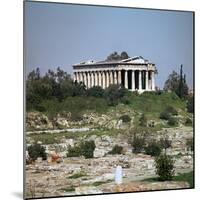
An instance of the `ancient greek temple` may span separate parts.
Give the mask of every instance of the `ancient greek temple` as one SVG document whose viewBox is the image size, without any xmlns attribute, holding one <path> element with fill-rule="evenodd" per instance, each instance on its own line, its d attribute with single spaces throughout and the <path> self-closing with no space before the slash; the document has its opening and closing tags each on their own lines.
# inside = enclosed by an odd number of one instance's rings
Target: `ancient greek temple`
<svg viewBox="0 0 200 200">
<path fill-rule="evenodd" d="M 155 91 L 155 75 L 156 69 L 155 64 L 152 63 L 140 56 L 138 57 L 134 57 L 118 61 L 106 62 L 108 61 L 101 61 L 97 62 L 93 61 L 88 61 L 73 65 L 73 75 L 74 81 L 81 82 L 85 84 L 86 88 L 90 88 L 94 86 L 100 86 L 104 89 L 108 87 L 112 84 L 119 84 L 132 91 L 137 91 L 141 92 L 148 91 Z"/>
</svg>

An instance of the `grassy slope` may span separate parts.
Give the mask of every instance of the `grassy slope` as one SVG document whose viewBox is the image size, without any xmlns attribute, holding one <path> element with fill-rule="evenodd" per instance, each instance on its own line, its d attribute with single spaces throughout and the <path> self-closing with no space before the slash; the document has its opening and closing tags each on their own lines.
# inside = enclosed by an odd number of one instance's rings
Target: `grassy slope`
<svg viewBox="0 0 200 200">
<path fill-rule="evenodd" d="M 191 188 L 195 187 L 194 186 L 194 177 L 193 179 L 194 175 L 192 170 L 191 172 L 180 174 L 176 176 L 174 176 L 172 180 L 175 181 L 179 181 L 188 182 Z M 142 180 L 145 181 L 152 182 L 159 181 L 159 179 L 157 178 L 149 178 L 147 179 Z"/>
<path fill-rule="evenodd" d="M 54 106 L 52 102 L 47 102 L 46 107 L 48 111 L 47 115 L 54 115 L 58 111 L 71 111 L 77 114 L 82 114 L 89 111 L 92 112 L 96 112 L 100 114 L 106 113 L 108 115 L 113 119 L 118 119 L 120 115 L 127 114 L 131 116 L 129 117 L 134 117 L 134 126 L 138 126 L 138 120 L 140 116 L 140 113 L 145 113 L 148 120 L 152 119 L 156 121 L 160 122 L 159 115 L 168 105 L 172 106 L 178 110 L 179 114 L 185 117 L 189 115 L 185 110 L 186 102 L 180 99 L 173 93 L 162 93 L 161 95 L 157 95 L 152 93 L 146 93 L 139 95 L 135 95 L 130 93 L 130 100 L 131 100 L 129 105 L 120 104 L 114 107 L 110 107 L 106 105 L 105 100 L 100 98 L 86 97 L 72 97 L 68 98 L 65 102 L 56 102 Z M 37 135 L 30 136 L 36 141 L 42 141 L 43 144 L 51 144 L 59 142 L 62 137 L 69 138 L 74 138 L 78 136 L 103 135 L 115 135 L 121 131 L 119 130 L 94 130 L 96 131 L 80 132 L 77 134 L 68 132 L 64 133 L 52 134 L 46 134 L 48 133 Z M 157 131 L 164 127 L 168 127 L 168 125 L 164 125 L 160 123 L 150 130 Z"/>
</svg>

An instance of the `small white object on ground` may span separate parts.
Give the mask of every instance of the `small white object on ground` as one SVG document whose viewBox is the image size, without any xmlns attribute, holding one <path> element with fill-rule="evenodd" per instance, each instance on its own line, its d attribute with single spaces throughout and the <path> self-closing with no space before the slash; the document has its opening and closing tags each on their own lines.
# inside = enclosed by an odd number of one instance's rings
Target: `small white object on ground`
<svg viewBox="0 0 200 200">
<path fill-rule="evenodd" d="M 122 171 L 122 167 L 121 166 L 117 166 L 115 173 L 115 183 L 117 184 L 121 184 L 122 182 L 122 174 L 123 176 Z"/>
</svg>

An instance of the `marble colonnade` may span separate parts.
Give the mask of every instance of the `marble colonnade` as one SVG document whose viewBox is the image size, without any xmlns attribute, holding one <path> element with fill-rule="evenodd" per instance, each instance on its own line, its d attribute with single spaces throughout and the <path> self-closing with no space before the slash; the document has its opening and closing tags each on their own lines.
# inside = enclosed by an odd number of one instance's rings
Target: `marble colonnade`
<svg viewBox="0 0 200 200">
<path fill-rule="evenodd" d="M 84 70 L 86 71 L 79 70 L 81 71 L 77 70 L 74 72 L 74 81 L 81 82 L 85 84 L 87 88 L 90 88 L 94 86 L 100 86 L 104 89 L 108 87 L 112 84 L 121 84 L 126 88 L 133 91 L 137 90 L 142 91 L 150 91 L 155 90 L 155 71 L 151 70 L 127 70 L 125 69 L 121 70 L 117 70 L 119 69 L 113 70 L 96 69 L 94 70 Z"/>
</svg>

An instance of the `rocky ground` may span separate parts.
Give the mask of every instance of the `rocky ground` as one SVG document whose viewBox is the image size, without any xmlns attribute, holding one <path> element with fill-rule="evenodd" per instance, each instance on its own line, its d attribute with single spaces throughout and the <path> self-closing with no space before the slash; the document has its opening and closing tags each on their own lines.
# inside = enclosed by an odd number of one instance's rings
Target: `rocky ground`
<svg viewBox="0 0 200 200">
<path fill-rule="evenodd" d="M 27 197 L 64 196 L 72 195 L 91 194 L 105 193 L 156 190 L 166 189 L 187 188 L 191 186 L 186 182 L 177 182 L 173 181 L 167 182 L 149 182 L 143 180 L 152 177 L 156 177 L 154 158 L 148 155 L 142 154 L 133 154 L 131 146 L 126 135 L 121 131 L 117 136 L 99 135 L 92 134 L 88 137 L 66 138 L 62 138 L 57 144 L 42 144 L 46 149 L 47 154 L 50 155 L 56 151 L 62 159 L 61 163 L 52 162 L 48 157 L 47 161 L 42 161 L 39 159 L 34 163 L 26 165 L 26 193 Z M 174 156 L 175 162 L 175 174 L 189 172 L 193 170 L 193 152 L 188 149 L 186 143 L 187 139 L 191 139 L 193 136 L 193 128 L 191 127 L 180 126 L 175 128 L 166 128 L 149 135 L 149 138 L 160 139 L 165 133 L 172 142 L 171 148 L 167 149 L 167 154 Z M 84 157 L 70 158 L 66 157 L 69 145 L 72 146 L 83 140 L 94 140 L 96 147 L 94 151 L 94 158 L 86 159 Z M 85 116 L 84 120 L 88 120 L 86 124 L 101 124 L 103 127 L 106 123 L 109 124 L 109 128 L 114 128 L 117 130 L 124 130 L 125 133 L 127 127 L 121 122 L 114 120 L 108 120 L 109 118 L 104 116 L 99 118 L 92 116 Z M 31 120 L 29 115 L 28 125 L 30 131 L 33 127 L 35 130 L 48 129 L 53 129 L 54 125 L 44 116 L 38 118 L 34 116 L 38 120 Z M 117 164 L 123 167 L 123 183 L 119 185 L 115 185 L 114 177 Z M 115 144 L 119 145 L 123 147 L 123 154 L 115 155 L 107 154 Z M 58 119 L 56 120 L 65 124 L 65 128 L 74 126 L 66 121 Z M 31 137 L 31 131 L 27 140 L 27 146 L 34 142 Z M 38 131 L 32 131 L 36 133 Z"/>
</svg>

